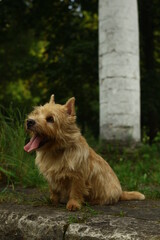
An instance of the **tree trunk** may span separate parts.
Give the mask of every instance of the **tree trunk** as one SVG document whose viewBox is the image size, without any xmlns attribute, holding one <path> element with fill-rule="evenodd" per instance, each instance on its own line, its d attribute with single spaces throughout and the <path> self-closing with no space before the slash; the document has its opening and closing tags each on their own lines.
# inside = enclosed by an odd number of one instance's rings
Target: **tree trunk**
<svg viewBox="0 0 160 240">
<path fill-rule="evenodd" d="M 140 142 L 140 88 L 139 65 L 139 44 L 138 27 L 137 4 L 136 0 L 99 0 L 99 73 L 100 95 L 100 138 L 110 141 L 118 141 L 126 143 L 133 142 Z"/>
</svg>

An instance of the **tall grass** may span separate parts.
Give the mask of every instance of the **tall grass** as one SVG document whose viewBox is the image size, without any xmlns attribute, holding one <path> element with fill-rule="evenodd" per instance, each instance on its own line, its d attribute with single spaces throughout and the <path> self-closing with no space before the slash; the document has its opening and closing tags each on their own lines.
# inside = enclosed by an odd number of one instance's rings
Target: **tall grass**
<svg viewBox="0 0 160 240">
<path fill-rule="evenodd" d="M 38 186 L 44 183 L 42 176 L 40 176 L 34 162 L 35 154 L 27 154 L 23 149 L 27 137 L 24 128 L 24 114 L 17 109 L 13 111 L 11 107 L 6 113 L 6 111 L 1 107 L 0 116 L 0 172 L 2 176 L 3 181 L 5 178 L 7 184 L 19 184 L 25 186 L 34 186 L 32 187 Z"/>
<path fill-rule="evenodd" d="M 123 155 L 120 155 L 117 159 L 117 161 L 113 162 L 113 160 L 108 160 L 114 169 L 118 176 L 121 181 L 122 186 L 130 190 L 139 190 L 145 192 L 157 192 L 160 198 L 160 148 L 159 144 L 153 144 L 152 146 L 145 144 L 139 149 L 135 150 L 131 152 L 127 151 L 123 152 Z"/>
</svg>

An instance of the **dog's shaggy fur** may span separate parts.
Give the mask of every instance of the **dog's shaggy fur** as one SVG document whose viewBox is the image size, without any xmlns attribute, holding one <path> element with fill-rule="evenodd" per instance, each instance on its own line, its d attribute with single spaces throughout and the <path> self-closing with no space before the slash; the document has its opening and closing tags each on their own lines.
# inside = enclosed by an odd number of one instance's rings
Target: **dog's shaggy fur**
<svg viewBox="0 0 160 240">
<path fill-rule="evenodd" d="M 73 210 L 80 209 L 83 202 L 87 201 L 92 204 L 111 204 L 121 200 L 132 200 L 134 199 L 141 200 L 145 199 L 144 195 L 138 192 L 126 192 L 122 191 L 121 186 L 118 179 L 108 163 L 91 148 L 88 145 L 85 139 L 81 134 L 79 129 L 76 124 L 75 107 L 75 98 L 69 99 L 65 105 L 54 104 L 54 95 L 52 95 L 49 103 L 47 103 L 43 106 L 36 107 L 29 115 L 26 124 L 27 129 L 32 135 L 30 142 L 23 148 L 28 152 L 36 150 L 36 163 L 40 171 L 48 181 L 50 188 L 50 198 L 54 204 L 58 204 L 58 202 L 67 202 L 67 210 Z"/>
</svg>

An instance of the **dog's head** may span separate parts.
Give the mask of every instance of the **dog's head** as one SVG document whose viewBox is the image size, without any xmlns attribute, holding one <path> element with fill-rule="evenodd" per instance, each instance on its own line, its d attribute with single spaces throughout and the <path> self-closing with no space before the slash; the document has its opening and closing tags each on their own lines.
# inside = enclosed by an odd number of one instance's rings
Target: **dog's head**
<svg viewBox="0 0 160 240">
<path fill-rule="evenodd" d="M 26 129 L 30 132 L 32 136 L 29 143 L 25 145 L 24 150 L 28 152 L 39 149 L 43 148 L 43 147 L 55 142 L 55 143 L 59 142 L 63 143 L 67 141 L 69 135 L 75 132 L 75 126 L 76 126 L 75 122 L 76 118 L 75 113 L 75 99 L 74 97 L 69 99 L 64 105 L 56 104 L 54 100 L 54 95 L 52 95 L 49 102 L 42 106 L 35 107 L 33 111 L 29 114 L 25 124 L 26 125 Z"/>
</svg>

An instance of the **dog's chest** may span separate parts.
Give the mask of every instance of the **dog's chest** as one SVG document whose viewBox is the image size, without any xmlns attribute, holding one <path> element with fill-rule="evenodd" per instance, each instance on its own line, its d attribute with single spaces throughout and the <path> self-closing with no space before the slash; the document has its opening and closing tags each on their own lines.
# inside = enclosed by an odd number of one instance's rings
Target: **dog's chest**
<svg viewBox="0 0 160 240">
<path fill-rule="evenodd" d="M 56 184 L 61 184 L 63 181 L 65 184 L 66 180 L 68 183 L 68 175 L 70 171 L 70 166 L 68 162 L 66 161 L 61 157 L 57 155 L 53 156 L 55 155 L 46 154 L 44 155 L 40 154 L 37 154 L 36 159 L 36 165 L 38 166 L 39 170 L 44 176 L 51 185 Z"/>
</svg>

